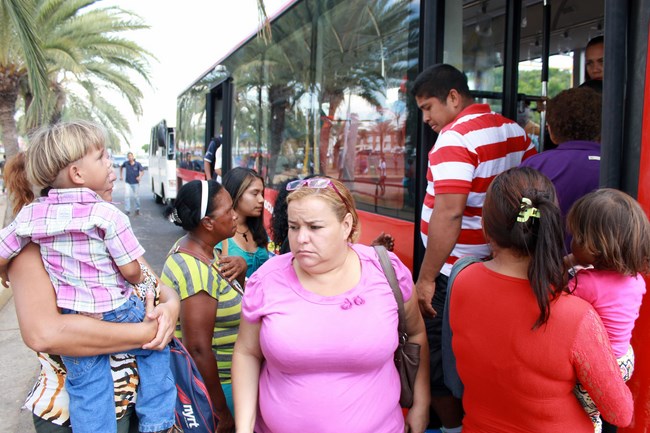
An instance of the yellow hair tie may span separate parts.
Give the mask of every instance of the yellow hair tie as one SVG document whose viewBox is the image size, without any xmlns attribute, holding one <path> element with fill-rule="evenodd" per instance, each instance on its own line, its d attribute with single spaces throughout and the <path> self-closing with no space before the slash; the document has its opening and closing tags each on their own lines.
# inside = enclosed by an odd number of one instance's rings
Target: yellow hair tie
<svg viewBox="0 0 650 433">
<path fill-rule="evenodd" d="M 540 219 L 540 213 L 538 209 L 532 206 L 532 201 L 524 196 L 521 201 L 520 210 L 517 218 L 517 222 L 527 222 L 531 217 Z"/>
</svg>

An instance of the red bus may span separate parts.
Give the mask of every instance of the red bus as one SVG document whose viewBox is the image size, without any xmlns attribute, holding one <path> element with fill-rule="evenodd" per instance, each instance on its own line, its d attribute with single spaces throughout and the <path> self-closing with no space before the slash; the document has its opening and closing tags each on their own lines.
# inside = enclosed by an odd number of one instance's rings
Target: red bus
<svg viewBox="0 0 650 433">
<path fill-rule="evenodd" d="M 585 44 L 593 37 L 604 34 L 605 40 L 601 174 L 601 185 L 620 189 L 637 198 L 650 213 L 650 113 L 650 69 L 647 64 L 650 0 L 462 0 L 297 0 L 288 2 L 272 21 L 273 40 L 269 43 L 253 34 L 196 79 L 178 98 L 176 137 L 178 149 L 189 149 L 198 156 L 223 124 L 223 171 L 239 165 L 256 168 L 266 181 L 267 211 L 272 211 L 277 186 L 285 179 L 315 173 L 341 178 L 353 193 L 362 218 L 362 242 L 368 242 L 383 230 L 396 237 L 396 253 L 417 275 L 424 250 L 419 234 L 419 218 L 425 187 L 427 154 L 435 142 L 435 133 L 423 125 L 413 98 L 408 94 L 408 85 L 428 64 L 451 63 L 466 73 L 475 98 L 514 120 L 531 108 L 534 122 L 544 124 L 542 110 L 534 110 L 542 99 L 585 80 Z M 650 304 L 646 300 L 634 331 L 634 346 L 637 353 L 637 369 L 630 383 L 636 399 L 635 423 L 624 432 L 646 432 L 650 430 Z M 381 158 L 385 160 L 385 193 L 378 187 Z M 545 148 L 544 136 L 538 138 L 541 151 Z"/>
</svg>

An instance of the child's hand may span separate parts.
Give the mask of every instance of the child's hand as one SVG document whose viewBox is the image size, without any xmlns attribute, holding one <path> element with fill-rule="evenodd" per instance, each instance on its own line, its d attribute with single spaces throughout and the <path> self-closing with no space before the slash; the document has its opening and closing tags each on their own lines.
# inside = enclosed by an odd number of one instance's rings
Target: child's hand
<svg viewBox="0 0 650 433">
<path fill-rule="evenodd" d="M 375 238 L 371 243 L 372 246 L 378 245 L 382 245 L 389 251 L 393 251 L 394 247 L 394 238 L 389 234 L 383 232 Z"/>
</svg>

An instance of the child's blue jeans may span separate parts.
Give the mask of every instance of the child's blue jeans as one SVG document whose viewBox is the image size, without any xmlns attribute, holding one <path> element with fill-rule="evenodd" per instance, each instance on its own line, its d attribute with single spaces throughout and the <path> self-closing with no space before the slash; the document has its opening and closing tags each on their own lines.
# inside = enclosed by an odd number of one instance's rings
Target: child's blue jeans
<svg viewBox="0 0 650 433">
<path fill-rule="evenodd" d="M 85 357 L 74 357 L 62 356 L 67 371 L 65 387 L 70 397 L 69 405 L 71 425 L 75 433 L 94 433 L 99 432 L 114 433 L 118 430 L 115 416 L 114 385 L 110 370 L 108 354 Z M 169 347 L 161 351 L 135 349 L 128 352 L 136 357 L 139 379 L 136 406 L 140 432 L 154 432 L 170 428 L 174 424 L 175 418 L 176 387 L 169 366 Z M 137 323 L 142 321 L 145 315 L 144 304 L 136 295 L 132 295 L 124 304 L 116 309 L 103 314 L 103 321 L 126 323 Z M 70 314 L 79 313 L 64 309 L 63 313 Z"/>
</svg>

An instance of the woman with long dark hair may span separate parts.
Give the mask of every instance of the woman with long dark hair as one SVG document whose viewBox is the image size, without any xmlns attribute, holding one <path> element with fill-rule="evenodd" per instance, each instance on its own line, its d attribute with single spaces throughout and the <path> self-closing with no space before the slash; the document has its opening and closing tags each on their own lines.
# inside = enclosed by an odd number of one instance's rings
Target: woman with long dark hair
<svg viewBox="0 0 650 433">
<path fill-rule="evenodd" d="M 605 330 L 596 312 L 585 300 L 567 294 L 563 262 L 563 225 L 554 187 L 550 180 L 536 170 L 524 167 L 510 169 L 496 177 L 488 189 L 483 210 L 483 229 L 494 253 L 491 260 L 470 265 L 459 273 L 453 284 L 449 309 L 453 351 L 456 357 L 458 373 L 464 385 L 463 406 L 465 410 L 463 433 L 494 431 L 523 432 L 593 432 L 593 425 L 573 393 L 574 386 L 579 381 L 585 387 L 606 419 L 615 425 L 626 426 L 631 422 L 633 411 L 632 396 L 622 379 Z"/>
<path fill-rule="evenodd" d="M 269 258 L 268 245 L 268 236 L 263 223 L 264 197 L 264 183 L 262 177 L 254 170 L 242 167 L 237 167 L 226 173 L 223 179 L 223 185 L 232 197 L 234 210 L 237 217 L 237 228 L 235 234 L 229 239 L 217 245 L 217 249 L 221 251 L 222 255 L 228 257 L 238 256 L 244 258 L 247 265 L 246 276 L 247 278 Z M 225 272 L 226 277 L 231 278 L 235 276 Z"/>
</svg>

